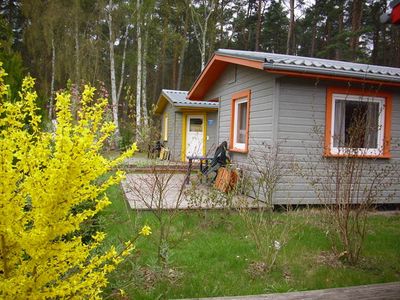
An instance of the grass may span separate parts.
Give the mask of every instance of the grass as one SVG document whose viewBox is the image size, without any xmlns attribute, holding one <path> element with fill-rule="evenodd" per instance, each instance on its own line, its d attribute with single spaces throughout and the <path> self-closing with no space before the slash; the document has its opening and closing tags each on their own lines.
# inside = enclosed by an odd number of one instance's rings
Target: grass
<svg viewBox="0 0 400 300">
<path fill-rule="evenodd" d="M 108 193 L 113 202 L 100 216 L 108 237 L 106 244 L 118 244 L 135 236 L 142 225 L 147 224 L 152 227 L 153 233 L 149 238 L 141 238 L 137 243 L 137 250 L 130 258 L 120 265 L 110 278 L 110 284 L 106 294 L 111 295 L 115 290 L 124 289 L 127 293 L 129 299 L 151 299 L 186 298 L 255 294 L 317 289 L 396 281 L 400 281 L 400 215 L 390 216 L 376 215 L 370 216 L 370 227 L 362 260 L 358 266 L 354 267 L 342 264 L 330 253 L 330 246 L 324 232 L 318 225 L 320 215 L 314 211 L 305 211 L 288 214 L 278 214 L 281 223 L 289 218 L 296 223 L 297 229 L 287 244 L 282 249 L 275 268 L 267 274 L 254 273 L 249 267 L 251 263 L 259 261 L 259 257 L 240 216 L 236 212 L 218 211 L 183 211 L 178 213 L 172 224 L 172 240 L 169 245 L 169 264 L 165 276 L 160 276 L 161 270 L 157 265 L 157 243 L 158 229 L 156 220 L 151 212 L 138 213 L 128 210 L 120 188 L 116 186 L 110 189 Z"/>
</svg>

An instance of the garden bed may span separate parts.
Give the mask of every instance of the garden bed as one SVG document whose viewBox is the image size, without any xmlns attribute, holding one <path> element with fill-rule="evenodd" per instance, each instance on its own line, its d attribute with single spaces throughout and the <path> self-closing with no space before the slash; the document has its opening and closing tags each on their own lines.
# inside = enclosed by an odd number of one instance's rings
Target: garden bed
<svg viewBox="0 0 400 300">
<path fill-rule="evenodd" d="M 128 260 L 121 264 L 109 279 L 110 283 L 106 295 L 118 294 L 120 288 L 125 291 L 129 299 L 191 298 L 217 296 L 258 294 L 319 289 L 396 281 L 400 281 L 400 230 L 400 215 L 371 215 L 365 246 L 360 263 L 355 266 L 350 266 L 339 259 L 333 253 L 325 233 L 320 225 L 321 213 L 317 210 L 305 210 L 287 213 L 277 213 L 276 220 L 283 229 L 286 222 L 296 223 L 296 230 L 282 247 L 274 267 L 270 270 L 261 260 L 242 218 L 232 210 L 209 211 L 205 210 L 185 211 L 177 212 L 170 226 L 171 233 L 168 245 L 163 245 L 167 258 L 163 268 L 157 262 L 157 246 L 159 231 L 158 223 L 152 212 L 138 212 L 128 209 L 120 187 L 115 186 L 109 190 L 109 196 L 114 203 L 99 216 L 107 234 L 107 242 L 117 244 L 135 236 L 139 227 L 145 223 L 152 227 L 153 233 L 149 238 L 138 241 L 136 251 Z"/>
</svg>

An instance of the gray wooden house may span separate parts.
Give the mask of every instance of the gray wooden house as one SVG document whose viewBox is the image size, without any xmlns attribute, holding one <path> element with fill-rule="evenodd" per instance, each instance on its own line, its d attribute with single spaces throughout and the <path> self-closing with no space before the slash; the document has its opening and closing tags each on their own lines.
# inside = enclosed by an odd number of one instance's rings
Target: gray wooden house
<svg viewBox="0 0 400 300">
<path fill-rule="evenodd" d="M 215 150 L 218 119 L 218 101 L 191 101 L 186 99 L 188 91 L 171 90 L 163 89 L 160 95 L 156 105 L 155 113 L 161 116 L 161 142 L 169 149 L 171 159 L 176 161 L 180 160 L 185 161 L 188 156 L 203 156 Z"/>
<path fill-rule="evenodd" d="M 257 145 L 281 143 L 281 152 L 293 154 L 297 161 L 301 161 L 309 154 L 308 148 L 321 148 L 320 154 L 315 154 L 315 161 L 322 157 L 339 157 L 344 154 L 344 147 L 337 138 L 347 139 L 346 129 L 350 120 L 348 115 L 355 103 L 368 102 L 367 109 L 375 129 L 366 133 L 365 142 L 353 153 L 371 163 L 378 164 L 389 164 L 400 161 L 400 68 L 394 68 L 314 58 L 257 52 L 220 49 L 213 56 L 188 92 L 187 99 L 198 100 L 219 99 L 219 114 L 216 144 L 228 141 L 232 161 L 244 164 L 249 163 L 249 157 L 256 149 Z M 319 203 L 306 178 L 290 173 L 283 177 L 274 199 L 275 203 L 289 203 L 304 204 Z M 316 126 L 321 128 L 324 136 L 322 143 L 313 136 L 312 131 Z M 400 187 L 399 178 L 393 178 L 398 183 L 390 188 L 397 191 Z M 392 201 L 400 203 L 399 194 Z"/>
</svg>

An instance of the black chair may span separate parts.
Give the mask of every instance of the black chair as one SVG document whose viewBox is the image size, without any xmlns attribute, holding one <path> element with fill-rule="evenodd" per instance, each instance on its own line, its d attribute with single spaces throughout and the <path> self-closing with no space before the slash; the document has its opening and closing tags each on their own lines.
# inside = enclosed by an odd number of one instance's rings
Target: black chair
<svg viewBox="0 0 400 300">
<path fill-rule="evenodd" d="M 215 181 L 218 171 L 218 169 L 225 166 L 230 163 L 230 159 L 228 155 L 228 145 L 226 141 L 224 141 L 217 147 L 214 156 L 210 162 L 201 170 L 202 174 L 208 178 L 208 177 L 211 173 L 215 173 L 214 177 L 212 178 L 212 182 Z"/>
<path fill-rule="evenodd" d="M 155 158 L 159 157 L 161 149 L 162 149 L 163 145 L 160 141 L 158 141 L 152 146 L 149 145 L 148 158 Z"/>
</svg>

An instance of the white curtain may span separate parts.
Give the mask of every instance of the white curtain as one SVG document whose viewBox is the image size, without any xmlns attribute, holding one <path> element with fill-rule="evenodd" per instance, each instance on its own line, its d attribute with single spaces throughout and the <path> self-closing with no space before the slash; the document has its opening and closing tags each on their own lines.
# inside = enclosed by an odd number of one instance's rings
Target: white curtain
<svg viewBox="0 0 400 300">
<path fill-rule="evenodd" d="M 240 143 L 245 143 L 246 141 L 247 113 L 247 102 L 243 102 L 245 103 L 240 103 L 238 106 L 238 116 L 239 118 L 237 126 L 238 126 L 237 131 L 237 142 Z"/>
<path fill-rule="evenodd" d="M 344 100 L 335 100 L 335 108 L 334 125 L 333 146 L 336 147 L 341 147 L 345 145 L 345 123 L 346 101 Z"/>
</svg>

